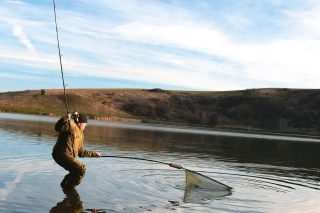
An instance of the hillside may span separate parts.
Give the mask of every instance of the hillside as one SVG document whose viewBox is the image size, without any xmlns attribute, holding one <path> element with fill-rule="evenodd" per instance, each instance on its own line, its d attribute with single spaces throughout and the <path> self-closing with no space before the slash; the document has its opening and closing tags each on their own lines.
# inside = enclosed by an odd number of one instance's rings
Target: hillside
<svg viewBox="0 0 320 213">
<path fill-rule="evenodd" d="M 256 89 L 222 92 L 168 91 L 157 89 L 68 89 L 67 93 L 69 113 L 75 110 L 88 114 L 90 118 L 105 117 L 116 119 L 137 119 L 143 122 L 149 122 L 175 124 L 203 126 L 213 128 L 219 128 L 245 130 L 309 134 L 316 135 L 320 135 L 319 121 L 320 119 L 320 90 L 302 89 Z M 66 113 L 66 108 L 63 90 L 44 90 L 40 91 L 32 90 L 13 92 L 0 93 L 0 110 L 6 112 L 15 112 L 48 115 L 62 115 Z"/>
</svg>

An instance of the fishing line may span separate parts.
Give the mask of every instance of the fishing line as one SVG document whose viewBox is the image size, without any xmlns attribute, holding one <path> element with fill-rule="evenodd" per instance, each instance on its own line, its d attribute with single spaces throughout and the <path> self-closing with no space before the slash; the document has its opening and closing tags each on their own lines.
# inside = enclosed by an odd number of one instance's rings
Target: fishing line
<svg viewBox="0 0 320 213">
<path fill-rule="evenodd" d="M 56 15 L 56 11 L 55 0 L 53 0 L 54 12 L 55 20 L 56 32 L 56 36 L 58 45 L 58 49 L 60 62 L 60 66 L 62 78 L 64 93 L 65 102 L 67 113 L 68 114 L 69 114 L 67 98 L 66 93 L 66 89 L 65 91 L 66 86 L 65 84 L 63 71 L 62 64 L 62 58 L 61 60 L 62 55 L 61 55 L 59 39 L 58 32 L 57 22 Z"/>
</svg>

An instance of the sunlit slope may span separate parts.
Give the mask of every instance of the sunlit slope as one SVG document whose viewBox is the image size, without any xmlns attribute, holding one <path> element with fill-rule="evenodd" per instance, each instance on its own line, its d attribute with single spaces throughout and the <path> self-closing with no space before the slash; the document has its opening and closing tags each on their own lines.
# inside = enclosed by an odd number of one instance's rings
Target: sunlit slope
<svg viewBox="0 0 320 213">
<path fill-rule="evenodd" d="M 67 92 L 68 106 L 69 112 L 76 110 L 88 114 L 91 118 L 100 117 L 112 117 L 136 119 L 140 119 L 145 122 L 169 123 L 173 124 L 196 125 L 208 127 L 249 130 L 304 132 L 311 132 L 314 134 L 319 134 L 320 106 L 320 90 L 302 89 L 256 89 L 233 91 L 218 92 L 210 91 L 167 91 L 158 89 L 70 89 Z M 29 90 L 25 91 L 0 93 L 0 111 L 28 113 L 50 115 L 61 115 L 67 112 L 63 90 Z"/>
</svg>

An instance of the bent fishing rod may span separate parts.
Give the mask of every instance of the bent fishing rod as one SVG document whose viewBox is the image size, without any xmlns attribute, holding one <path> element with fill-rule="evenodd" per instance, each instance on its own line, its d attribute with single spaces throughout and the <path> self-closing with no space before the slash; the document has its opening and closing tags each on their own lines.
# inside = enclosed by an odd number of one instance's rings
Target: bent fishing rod
<svg viewBox="0 0 320 213">
<path fill-rule="evenodd" d="M 53 0 L 54 12 L 55 20 L 56 32 L 56 36 L 58 45 L 58 49 L 60 62 L 60 66 L 62 78 L 64 93 L 65 102 L 67 113 L 68 114 L 69 114 L 67 98 L 66 93 L 66 89 L 65 89 L 66 87 L 64 79 L 64 77 L 62 65 L 62 58 L 61 60 L 62 55 L 61 55 L 59 39 L 58 32 L 57 22 L 56 15 L 56 11 L 55 0 Z"/>
</svg>

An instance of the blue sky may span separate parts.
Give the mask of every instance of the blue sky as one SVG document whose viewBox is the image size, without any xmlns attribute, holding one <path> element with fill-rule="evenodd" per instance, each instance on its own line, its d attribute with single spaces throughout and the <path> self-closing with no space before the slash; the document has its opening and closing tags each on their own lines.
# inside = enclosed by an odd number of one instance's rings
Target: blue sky
<svg viewBox="0 0 320 213">
<path fill-rule="evenodd" d="M 156 0 L 55 0 L 63 71 L 67 88 L 158 88 L 176 90 L 224 91 L 257 88 L 319 88 L 320 72 L 320 0 L 314 0 Z M 0 0 L 0 92 L 15 91 L 34 89 L 63 89 L 62 83 L 52 0 Z"/>
</svg>

